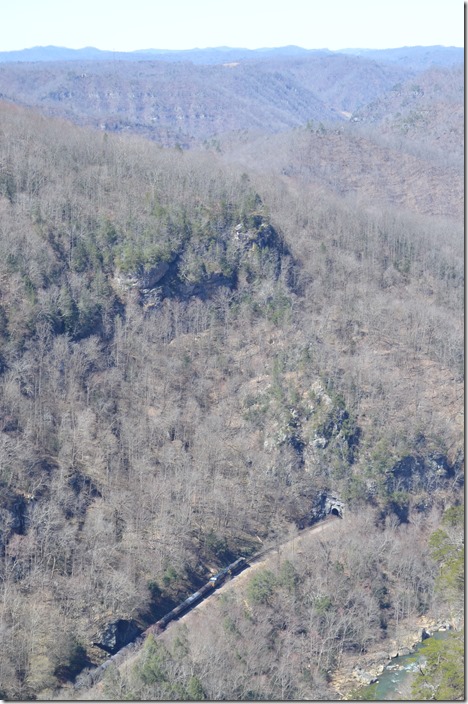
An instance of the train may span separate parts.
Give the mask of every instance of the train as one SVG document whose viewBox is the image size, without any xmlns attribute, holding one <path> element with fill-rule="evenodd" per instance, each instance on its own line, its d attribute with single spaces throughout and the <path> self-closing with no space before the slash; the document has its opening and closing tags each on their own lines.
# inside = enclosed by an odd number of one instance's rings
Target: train
<svg viewBox="0 0 468 704">
<path fill-rule="evenodd" d="M 145 631 L 143 635 L 158 634 L 163 631 L 170 622 L 178 617 L 204 598 L 207 594 L 222 584 L 227 577 L 242 571 L 247 565 L 245 557 L 240 557 L 215 575 L 211 577 L 209 581 L 196 592 L 191 595 Z"/>
<path fill-rule="evenodd" d="M 122 648 L 99 666 L 88 672 L 88 677 L 92 683 L 97 682 L 103 672 L 112 664 L 119 664 L 131 653 L 141 646 L 147 636 L 150 635 L 156 636 L 163 632 L 169 623 L 177 618 L 203 599 L 208 594 L 213 591 L 218 587 L 229 577 L 240 572 L 248 566 L 246 558 L 240 557 L 232 563 L 210 578 L 208 582 L 156 622 L 144 631 L 133 641 Z M 75 686 L 79 687 L 80 685 L 77 681 Z"/>
</svg>

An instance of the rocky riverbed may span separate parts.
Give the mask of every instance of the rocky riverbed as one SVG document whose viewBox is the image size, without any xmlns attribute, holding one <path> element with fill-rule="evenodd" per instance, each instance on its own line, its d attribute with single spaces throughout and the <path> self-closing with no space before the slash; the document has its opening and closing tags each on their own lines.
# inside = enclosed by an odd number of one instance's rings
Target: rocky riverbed
<svg viewBox="0 0 468 704">
<path fill-rule="evenodd" d="M 385 669 L 394 659 L 411 654 L 417 645 L 435 633 L 452 629 L 453 624 L 443 621 L 439 622 L 422 617 L 415 622 L 407 625 L 406 633 L 402 630 L 400 635 L 395 639 L 390 639 L 385 642 L 385 647 L 360 655 L 346 658 L 342 665 L 335 673 L 332 679 L 332 685 L 342 700 L 349 700 L 355 698 L 356 690 L 377 682 Z M 394 669 L 399 669 L 397 664 Z"/>
</svg>

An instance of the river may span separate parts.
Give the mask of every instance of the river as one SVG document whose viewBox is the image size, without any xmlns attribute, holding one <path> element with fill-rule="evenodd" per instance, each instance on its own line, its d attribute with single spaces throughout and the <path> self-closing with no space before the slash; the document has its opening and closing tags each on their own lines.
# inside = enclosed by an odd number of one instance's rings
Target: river
<svg viewBox="0 0 468 704">
<path fill-rule="evenodd" d="M 437 631 L 434 635 L 415 646 L 413 652 L 408 655 L 400 656 L 393 658 L 380 675 L 376 683 L 362 688 L 359 692 L 360 699 L 366 699 L 376 701 L 380 701 L 389 700 L 393 701 L 404 700 L 412 700 L 411 693 L 411 687 L 412 673 L 418 670 L 418 666 L 424 659 L 424 655 L 420 652 L 424 645 L 432 639 L 439 640 L 445 639 L 449 633 L 445 631 Z"/>
</svg>

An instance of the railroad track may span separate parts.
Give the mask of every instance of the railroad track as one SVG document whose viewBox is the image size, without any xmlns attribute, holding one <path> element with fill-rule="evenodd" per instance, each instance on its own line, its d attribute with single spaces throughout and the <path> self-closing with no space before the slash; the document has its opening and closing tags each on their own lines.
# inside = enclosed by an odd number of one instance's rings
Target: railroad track
<svg viewBox="0 0 468 704">
<path fill-rule="evenodd" d="M 132 642 L 125 646 L 99 666 L 78 677 L 74 686 L 74 690 L 88 689 L 98 686 L 105 671 L 113 664 L 119 667 L 124 664 L 128 665 L 137 655 L 146 638 L 150 634 L 157 639 L 162 637 L 172 622 L 187 617 L 202 604 L 206 606 L 211 597 L 230 585 L 234 588 L 234 583 L 242 576 L 247 576 L 250 568 L 257 568 L 271 557 L 294 545 L 295 541 L 299 541 L 310 534 L 321 532 L 340 522 L 340 518 L 330 515 L 325 519 L 307 529 L 304 529 L 295 537 L 264 549 L 247 559 L 239 559 L 213 577 L 199 590 L 185 600 L 168 614 L 151 626 Z M 239 568 L 233 571 L 229 570 L 235 565 Z M 187 608 L 180 608 L 185 604 Z M 158 628 L 158 624 L 163 625 Z"/>
</svg>

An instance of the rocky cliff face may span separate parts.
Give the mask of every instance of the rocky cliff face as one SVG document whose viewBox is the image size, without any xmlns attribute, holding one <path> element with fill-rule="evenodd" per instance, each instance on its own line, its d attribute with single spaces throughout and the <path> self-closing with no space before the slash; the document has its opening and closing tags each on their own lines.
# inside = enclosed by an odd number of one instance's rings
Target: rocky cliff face
<svg viewBox="0 0 468 704">
<path fill-rule="evenodd" d="M 289 257 L 289 251 L 282 238 L 263 215 L 258 214 L 245 219 L 234 227 L 225 229 L 214 238 L 192 238 L 177 251 L 171 252 L 165 261 L 149 262 L 129 271 L 116 270 L 114 277 L 114 288 L 124 296 L 133 290 L 138 292 L 141 303 L 147 307 L 153 307 L 165 298 L 176 298 L 184 301 L 194 296 L 204 300 L 210 299 L 220 288 L 231 290 L 247 287 L 263 278 L 275 280 L 280 276 L 283 257 Z"/>
<path fill-rule="evenodd" d="M 117 273 L 115 277 L 115 282 L 122 290 L 126 290 L 135 288 L 142 291 L 152 289 L 156 286 L 169 270 L 170 264 L 166 262 L 160 262 L 147 270 L 143 267 L 136 271 L 127 274 Z"/>
<path fill-rule="evenodd" d="M 449 479 L 454 478 L 461 468 L 462 462 L 460 457 L 451 464 L 447 456 L 438 453 L 430 453 L 426 456 L 411 455 L 404 457 L 392 467 L 387 477 L 386 484 L 389 492 L 403 491 L 415 494 L 422 490 L 431 492 L 439 488 Z M 460 480 L 462 483 L 464 477 L 460 476 Z"/>
<path fill-rule="evenodd" d="M 133 620 L 117 619 L 106 624 L 99 632 L 93 644 L 98 647 L 107 652 L 113 654 L 132 641 L 141 633 L 141 630 Z"/>
</svg>

